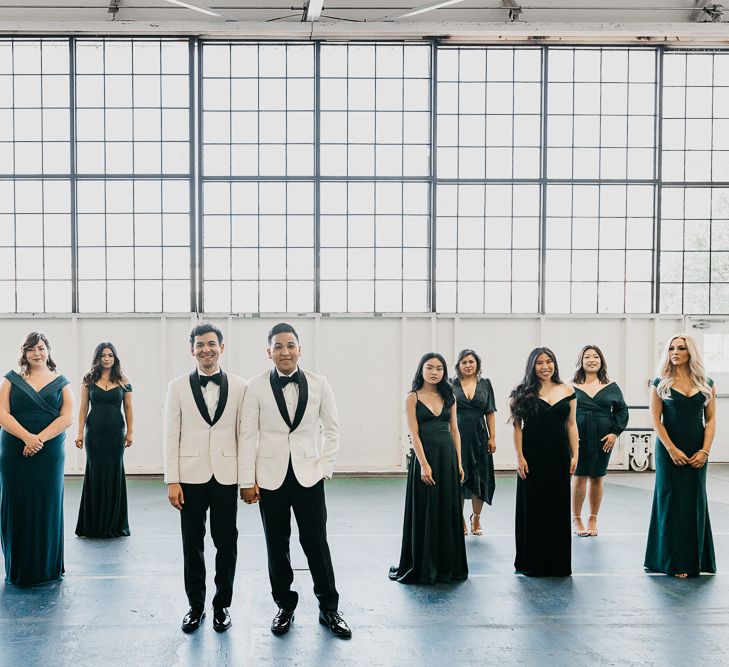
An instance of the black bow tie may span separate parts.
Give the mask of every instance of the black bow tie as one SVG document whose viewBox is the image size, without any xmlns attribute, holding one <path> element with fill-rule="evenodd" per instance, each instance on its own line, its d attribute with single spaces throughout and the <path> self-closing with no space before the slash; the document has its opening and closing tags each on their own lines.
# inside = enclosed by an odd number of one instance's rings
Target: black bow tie
<svg viewBox="0 0 729 667">
<path fill-rule="evenodd" d="M 282 388 L 291 382 L 299 384 L 299 372 L 297 371 L 290 376 L 285 376 L 279 375 L 279 382 Z"/>
<path fill-rule="evenodd" d="M 199 374 L 199 378 L 200 386 L 204 388 L 210 381 L 220 386 L 221 382 L 221 372 L 216 373 L 216 374 L 209 376 Z"/>
</svg>

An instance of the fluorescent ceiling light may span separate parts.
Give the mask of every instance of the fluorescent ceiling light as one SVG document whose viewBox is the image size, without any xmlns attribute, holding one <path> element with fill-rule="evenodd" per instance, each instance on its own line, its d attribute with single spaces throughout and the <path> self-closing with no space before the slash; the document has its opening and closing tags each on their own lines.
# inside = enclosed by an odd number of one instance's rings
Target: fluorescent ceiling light
<svg viewBox="0 0 729 667">
<path fill-rule="evenodd" d="M 166 2 L 185 8 L 205 14 L 216 17 L 221 18 L 225 18 L 220 14 L 216 13 L 209 9 L 184 2 L 181 0 L 165 0 Z"/>
<path fill-rule="evenodd" d="M 463 2 L 465 0 L 444 0 L 427 4 L 415 9 L 396 14 L 386 17 L 386 19 L 407 18 L 431 11 L 443 8 Z"/>
<path fill-rule="evenodd" d="M 318 21 L 321 15 L 323 8 L 323 4 L 324 0 L 309 0 L 304 18 L 304 21 L 314 22 Z"/>
</svg>

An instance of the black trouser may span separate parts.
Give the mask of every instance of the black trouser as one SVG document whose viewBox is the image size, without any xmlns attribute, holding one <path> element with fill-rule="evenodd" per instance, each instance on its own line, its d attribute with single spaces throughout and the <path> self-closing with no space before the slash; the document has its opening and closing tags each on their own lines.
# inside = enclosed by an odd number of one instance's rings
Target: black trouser
<svg viewBox="0 0 729 667">
<path fill-rule="evenodd" d="M 206 531 L 207 510 L 210 509 L 210 524 L 211 536 L 216 549 L 215 578 L 216 591 L 213 601 L 213 608 L 218 609 L 230 606 L 231 602 L 237 555 L 237 540 L 238 534 L 236 523 L 238 496 L 236 484 L 222 486 L 213 476 L 208 482 L 201 484 L 181 483 L 184 496 L 184 504 L 180 512 L 184 563 L 184 573 L 185 587 L 190 607 L 197 610 L 204 609 L 206 590 L 206 572 L 204 556 L 204 538 Z"/>
<path fill-rule="evenodd" d="M 293 508 L 299 530 L 299 540 L 307 559 L 320 609 L 327 611 L 337 610 L 339 597 L 335 587 L 335 580 L 326 533 L 326 521 L 327 517 L 323 479 L 311 487 L 304 487 L 299 483 L 289 462 L 287 474 L 282 486 L 275 490 L 260 489 L 260 508 L 267 545 L 269 574 L 274 601 L 281 608 L 293 610 L 298 603 L 298 594 L 290 589 L 294 576 L 290 561 L 291 509 Z"/>
</svg>

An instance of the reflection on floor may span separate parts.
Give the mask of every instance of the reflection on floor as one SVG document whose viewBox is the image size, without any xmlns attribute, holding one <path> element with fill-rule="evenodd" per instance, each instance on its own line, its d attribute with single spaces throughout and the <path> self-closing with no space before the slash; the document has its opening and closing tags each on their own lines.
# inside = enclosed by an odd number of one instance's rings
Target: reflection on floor
<svg viewBox="0 0 729 667">
<path fill-rule="evenodd" d="M 470 578 L 459 585 L 406 586 L 387 580 L 387 569 L 399 556 L 404 478 L 340 478 L 328 483 L 329 532 L 343 614 L 355 632 L 350 642 L 335 639 L 317 621 L 317 610 L 305 561 L 295 537 L 292 554 L 301 599 L 292 631 L 282 638 L 272 636 L 268 627 L 276 609 L 269 595 L 264 541 L 257 509 L 239 506 L 239 557 L 230 631 L 220 636 L 213 631 L 210 615 L 197 633 L 186 637 L 178 628 L 186 608 L 178 521 L 159 480 L 129 479 L 131 537 L 111 541 L 79 539 L 73 533 L 80 494 L 80 479 L 66 481 L 66 578 L 60 583 L 26 590 L 0 585 L 0 665 L 106 665 L 113 661 L 125 665 L 511 665 L 712 665 L 729 663 L 729 465 L 710 468 L 709 492 L 719 575 L 685 580 L 646 574 L 641 567 L 654 480 L 652 473 L 608 475 L 598 538 L 574 538 L 572 579 L 530 579 L 513 574 L 513 514 L 515 482 L 512 474 L 498 477 L 494 506 L 483 511 L 484 537 L 467 536 Z M 207 544 L 208 561 L 211 566 L 212 543 Z"/>
</svg>

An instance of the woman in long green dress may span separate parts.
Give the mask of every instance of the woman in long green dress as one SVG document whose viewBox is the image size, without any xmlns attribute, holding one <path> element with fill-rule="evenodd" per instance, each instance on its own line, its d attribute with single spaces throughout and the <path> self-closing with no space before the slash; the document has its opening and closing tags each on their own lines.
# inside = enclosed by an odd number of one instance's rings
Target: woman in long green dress
<svg viewBox="0 0 729 667">
<path fill-rule="evenodd" d="M 126 448 L 132 445 L 133 435 L 132 386 L 122 371 L 120 360 L 112 343 L 103 341 L 95 349 L 91 370 L 83 377 L 79 418 L 79 430 L 76 442 L 78 448 L 86 447 L 87 459 L 82 494 L 76 530 L 78 536 L 108 538 L 130 535 L 128 523 L 127 496 L 124 463 L 124 453 Z"/>
<path fill-rule="evenodd" d="M 390 568 L 389 578 L 404 583 L 430 584 L 466 579 L 468 574 L 461 510 L 460 485 L 464 477 L 460 453 L 460 441 L 453 391 L 447 379 L 447 366 L 443 357 L 436 353 L 427 353 L 420 361 L 405 407 L 413 451 L 408 470 L 400 565 Z"/>
<path fill-rule="evenodd" d="M 470 517 L 472 535 L 481 536 L 483 532 L 480 519 L 484 503 L 491 505 L 495 488 L 495 479 L 493 454 L 496 450 L 495 429 L 495 415 L 496 409 L 493 389 L 489 379 L 481 377 L 481 357 L 472 349 L 464 349 L 459 353 L 456 364 L 456 376 L 452 383 L 457 406 L 458 427 L 461 440 L 461 455 L 465 477 L 462 487 L 463 500 L 471 499 L 473 512 Z M 464 534 L 468 531 L 464 522 Z"/>
<path fill-rule="evenodd" d="M 628 423 L 629 413 L 621 391 L 617 384 L 609 379 L 604 355 L 596 345 L 586 345 L 580 353 L 572 382 L 577 398 L 577 412 L 576 416 L 579 435 L 579 457 L 572 484 L 572 504 L 574 531 L 579 537 L 598 536 L 597 519 L 603 495 L 603 481 L 614 445 Z M 586 493 L 589 498 L 589 516 L 587 529 L 583 524 L 581 515 Z"/>
<path fill-rule="evenodd" d="M 716 571 L 713 540 L 709 516 L 706 489 L 707 463 L 715 432 L 715 415 L 716 393 L 712 380 L 707 378 L 694 338 L 688 335 L 680 334 L 671 338 L 665 349 L 651 388 L 650 407 L 653 424 L 657 436 L 655 448 L 656 473 L 653 502 L 644 564 L 647 569 L 683 578 Z"/>
<path fill-rule="evenodd" d="M 9 371 L 0 385 L 0 534 L 5 564 L 5 583 L 17 585 L 35 585 L 59 580 L 64 572 L 63 549 L 64 432 L 72 423 L 73 400 L 68 381 L 64 376 L 55 374 L 56 365 L 51 357 L 48 339 L 42 333 L 34 332 L 27 336 L 21 348 L 20 373 Z"/>
</svg>

